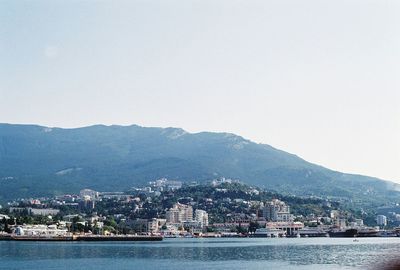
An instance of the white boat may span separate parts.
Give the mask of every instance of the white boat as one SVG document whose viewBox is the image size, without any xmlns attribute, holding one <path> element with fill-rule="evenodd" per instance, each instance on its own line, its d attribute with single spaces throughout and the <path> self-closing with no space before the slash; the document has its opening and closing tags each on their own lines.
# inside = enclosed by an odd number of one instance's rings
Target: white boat
<svg viewBox="0 0 400 270">
<path fill-rule="evenodd" d="M 301 229 L 297 231 L 297 238 L 298 236 L 303 237 L 329 237 L 329 236 L 326 231 L 322 230 L 323 229 L 315 228 L 306 227 Z"/>
<path fill-rule="evenodd" d="M 251 236 L 256 237 L 268 237 L 272 238 L 273 237 L 286 237 L 286 231 L 281 230 L 276 228 L 267 227 L 265 228 L 261 228 L 257 229 L 253 235 Z"/>
</svg>

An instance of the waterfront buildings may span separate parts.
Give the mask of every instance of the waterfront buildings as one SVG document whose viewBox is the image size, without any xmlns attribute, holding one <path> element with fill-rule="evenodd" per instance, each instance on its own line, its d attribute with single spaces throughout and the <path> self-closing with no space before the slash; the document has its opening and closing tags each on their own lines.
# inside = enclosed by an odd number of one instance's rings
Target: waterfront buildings
<svg viewBox="0 0 400 270">
<path fill-rule="evenodd" d="M 183 228 L 189 231 L 194 232 L 194 231 L 199 232 L 203 231 L 209 224 L 208 215 L 206 211 L 200 209 L 196 209 L 193 218 L 193 209 L 191 205 L 187 205 L 178 203 L 171 208 L 166 211 L 166 223 L 169 227 L 174 226 L 176 230 Z"/>
<path fill-rule="evenodd" d="M 15 228 L 15 233 L 16 235 L 25 236 L 64 236 L 68 234 L 68 232 L 67 228 L 60 228 L 56 226 L 58 225 L 48 225 L 50 226 L 44 225 L 22 225 L 24 226 L 19 226 Z"/>
<path fill-rule="evenodd" d="M 318 212 L 313 213 L 311 208 L 303 212 L 300 206 L 309 202 L 302 200 L 276 200 L 264 201 L 258 190 L 251 187 L 243 186 L 228 179 L 222 179 L 206 186 L 187 186 L 177 190 L 166 190 L 167 179 L 159 179 L 150 186 L 130 190 L 126 192 L 104 192 L 100 193 L 87 189 L 81 191 L 80 195 L 66 195 L 49 198 L 30 198 L 8 203 L 8 208 L 1 211 L 22 224 L 26 219 L 30 223 L 46 220 L 46 224 L 58 224 L 61 216 L 53 217 L 59 210 L 67 223 L 71 232 L 101 234 L 108 233 L 150 233 L 159 234 L 172 233 L 199 235 L 209 231 L 223 233 L 252 234 L 259 228 L 267 228 L 285 231 L 286 235 L 296 235 L 301 230 L 299 234 L 310 235 L 315 235 L 307 226 L 320 230 L 327 231 L 332 229 L 345 231 L 350 228 L 364 229 L 363 221 L 358 216 L 341 209 L 335 204 L 328 207 L 326 201 L 317 203 L 310 201 Z M 393 226 L 393 216 L 389 211 L 387 223 Z M 158 195 L 154 191 L 161 187 L 165 190 Z M 382 227 L 386 222 L 377 220 Z M 43 218 L 32 215 L 52 216 Z M 173 206 L 168 209 L 162 208 L 166 205 Z M 296 214 L 296 220 L 292 214 L 291 210 Z M 370 222 L 375 215 L 366 220 Z M 170 204 L 177 201 L 180 203 Z M 380 214 L 386 213 L 381 210 Z M 25 219 L 28 215 L 32 216 Z"/>
<path fill-rule="evenodd" d="M 164 225 L 165 227 L 166 221 L 166 219 L 162 219 L 154 218 L 150 220 L 149 219 L 147 227 L 147 231 L 152 233 L 159 232 Z"/>
<path fill-rule="evenodd" d="M 123 229 L 131 230 L 137 233 L 146 233 L 144 232 L 152 233 L 156 233 L 160 231 L 162 227 L 166 224 L 166 219 L 161 219 L 153 218 L 151 219 L 143 219 L 127 220 L 120 224 L 120 227 Z"/>
<path fill-rule="evenodd" d="M 266 224 L 266 228 L 269 228 L 278 229 L 286 232 L 287 235 L 291 235 L 296 234 L 299 230 L 304 228 L 304 224 L 301 222 L 294 222 L 292 221 L 288 222 L 284 222 L 280 221 L 282 222 L 269 222 Z"/>
</svg>

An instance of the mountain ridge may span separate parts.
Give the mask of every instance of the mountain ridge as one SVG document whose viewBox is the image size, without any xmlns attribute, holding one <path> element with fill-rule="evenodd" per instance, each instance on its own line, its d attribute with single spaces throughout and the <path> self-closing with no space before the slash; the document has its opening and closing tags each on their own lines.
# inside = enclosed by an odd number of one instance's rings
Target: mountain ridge
<svg viewBox="0 0 400 270">
<path fill-rule="evenodd" d="M 136 125 L 123 126 L 117 125 L 97 125 L 75 128 L 65 128 L 18 124 L 0 124 L 0 198 L 7 199 L 13 197 L 33 196 L 76 191 L 81 188 L 89 187 L 101 190 L 114 189 L 121 190 L 162 177 L 186 181 L 204 181 L 220 177 L 236 178 L 246 183 L 262 187 L 282 193 L 311 196 L 342 197 L 351 200 L 355 198 L 365 200 L 375 197 L 377 202 L 381 200 L 393 200 L 399 198 L 399 184 L 373 177 L 337 172 L 307 161 L 298 156 L 278 149 L 266 144 L 255 143 L 236 134 L 223 132 L 205 132 L 191 133 L 179 128 L 143 127 Z"/>
</svg>

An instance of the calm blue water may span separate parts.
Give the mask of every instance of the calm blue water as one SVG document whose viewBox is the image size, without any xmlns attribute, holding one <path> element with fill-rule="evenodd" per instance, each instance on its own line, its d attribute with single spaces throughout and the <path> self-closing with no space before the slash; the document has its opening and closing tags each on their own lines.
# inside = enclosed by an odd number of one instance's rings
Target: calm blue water
<svg viewBox="0 0 400 270">
<path fill-rule="evenodd" d="M 63 242 L 54 243 L 48 242 L 14 242 L 0 241 L 0 269 L 85 269 L 89 270 L 118 269 L 257 269 L 379 269 L 378 265 L 400 257 L 400 238 L 364 238 L 354 243 L 352 239 L 326 238 L 278 239 L 247 239 L 167 239 L 161 242 L 136 242 L 132 243 L 120 242 L 99 242 L 95 243 L 85 242 L 75 242 L 71 243 Z"/>
</svg>

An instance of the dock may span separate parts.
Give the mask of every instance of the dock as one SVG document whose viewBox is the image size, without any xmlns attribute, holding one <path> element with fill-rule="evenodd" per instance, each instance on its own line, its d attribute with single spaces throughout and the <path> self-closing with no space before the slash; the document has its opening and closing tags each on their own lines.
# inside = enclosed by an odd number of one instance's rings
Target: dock
<svg viewBox="0 0 400 270">
<path fill-rule="evenodd" d="M 35 236 L 13 235 L 0 235 L 0 241 L 45 241 L 49 242 L 60 241 L 66 242 L 71 241 L 92 241 L 90 242 L 99 241 L 97 242 L 104 241 L 132 241 L 130 242 L 139 241 L 162 241 L 164 237 L 160 236 L 134 235 L 115 235 L 111 236 L 95 235 L 81 235 L 59 236 Z"/>
</svg>

